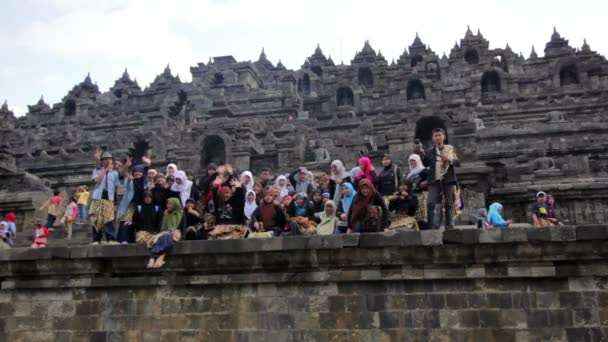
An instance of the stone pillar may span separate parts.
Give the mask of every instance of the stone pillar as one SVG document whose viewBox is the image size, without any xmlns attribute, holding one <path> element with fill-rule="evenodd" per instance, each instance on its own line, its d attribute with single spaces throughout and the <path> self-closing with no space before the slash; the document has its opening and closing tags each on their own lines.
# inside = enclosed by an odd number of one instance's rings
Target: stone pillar
<svg viewBox="0 0 608 342">
<path fill-rule="evenodd" d="M 249 170 L 251 165 L 251 154 L 250 150 L 248 146 L 235 146 L 232 151 L 232 160 L 233 166 L 237 169 L 242 171 Z"/>
</svg>

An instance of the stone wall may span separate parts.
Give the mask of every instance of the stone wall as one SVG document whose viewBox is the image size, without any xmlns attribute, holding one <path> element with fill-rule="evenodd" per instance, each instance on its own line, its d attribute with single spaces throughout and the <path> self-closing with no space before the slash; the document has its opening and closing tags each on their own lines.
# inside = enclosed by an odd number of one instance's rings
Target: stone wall
<svg viewBox="0 0 608 342">
<path fill-rule="evenodd" d="M 532 229 L 432 231 L 393 234 L 339 235 L 320 237 L 297 237 L 255 240 L 181 242 L 174 249 L 165 268 L 159 271 L 144 270 L 147 252 L 143 245 L 56 247 L 38 250 L 18 249 L 1 252 L 0 341 L 403 341 L 428 340 L 485 341 L 548 340 L 597 341 L 608 335 L 608 226 L 582 226 L 550 229 Z"/>
</svg>

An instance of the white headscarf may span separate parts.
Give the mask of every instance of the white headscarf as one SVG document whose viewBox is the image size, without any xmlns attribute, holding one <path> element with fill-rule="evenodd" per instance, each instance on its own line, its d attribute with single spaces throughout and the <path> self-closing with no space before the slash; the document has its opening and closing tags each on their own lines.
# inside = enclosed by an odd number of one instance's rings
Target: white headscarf
<svg viewBox="0 0 608 342">
<path fill-rule="evenodd" d="M 245 171 L 241 173 L 240 177 L 240 181 L 243 186 L 243 189 L 248 192 L 249 191 L 253 189 L 254 182 L 254 178 L 252 172 L 248 171 Z M 248 176 L 250 180 L 250 183 L 245 184 L 244 180 L 245 176 Z"/>
<path fill-rule="evenodd" d="M 278 176 L 275 182 L 275 184 L 281 187 L 281 188 L 278 198 L 279 196 L 279 202 L 281 202 L 284 196 L 288 195 L 289 193 L 289 191 L 287 185 L 287 179 L 285 176 L 281 175 L 279 176 Z M 285 185 L 283 186 L 281 186 L 279 182 L 281 179 L 285 180 Z"/>
<path fill-rule="evenodd" d="M 251 219 L 251 217 L 253 213 L 257 208 L 256 199 L 256 195 L 254 191 L 253 190 L 249 190 L 246 194 L 246 200 L 244 208 L 244 213 L 247 218 L 247 219 Z M 253 201 L 249 201 L 247 198 L 250 192 L 251 193 L 252 193 L 254 197 Z"/>
<path fill-rule="evenodd" d="M 187 200 L 190 196 L 193 183 L 187 179 L 187 177 L 184 171 L 179 170 L 174 173 L 174 177 L 177 181 L 179 178 L 182 182 L 181 186 L 176 180 L 171 187 L 171 191 L 178 192 L 180 195 L 180 200 L 184 208 Z"/>
<path fill-rule="evenodd" d="M 350 174 L 346 172 L 345 168 L 343 164 L 340 160 L 334 160 L 330 165 L 335 166 L 337 171 L 335 175 L 333 174 L 332 173 L 331 179 L 335 181 L 337 179 L 341 179 L 343 180 L 351 176 L 350 175 Z"/>
<path fill-rule="evenodd" d="M 421 157 L 417 154 L 411 154 L 408 159 L 408 164 L 410 160 L 414 160 L 416 163 L 416 167 L 410 170 L 406 178 L 410 179 L 416 176 L 425 169 L 423 163 L 422 165 Z"/>
<path fill-rule="evenodd" d="M 166 174 L 167 176 L 170 175 L 169 170 L 169 168 L 174 168 L 175 172 L 179 171 L 179 170 L 176 164 L 172 163 L 170 164 L 168 164 L 167 168 L 167 172 Z M 174 174 L 175 176 L 175 173 Z"/>
</svg>

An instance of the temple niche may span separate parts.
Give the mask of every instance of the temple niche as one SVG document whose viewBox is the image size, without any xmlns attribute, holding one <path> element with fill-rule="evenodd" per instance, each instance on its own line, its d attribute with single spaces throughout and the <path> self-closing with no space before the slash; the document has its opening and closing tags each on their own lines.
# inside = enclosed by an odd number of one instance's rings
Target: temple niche
<svg viewBox="0 0 608 342">
<path fill-rule="evenodd" d="M 426 96 L 424 86 L 420 80 L 412 80 L 408 82 L 407 87 L 406 93 L 407 95 L 407 100 L 425 100 Z"/>
<path fill-rule="evenodd" d="M 192 82 L 185 82 L 166 65 L 159 65 L 159 73 L 150 84 L 141 86 L 125 69 L 109 89 L 99 89 L 93 75 L 87 75 L 66 92 L 59 103 L 48 103 L 42 96 L 33 100 L 26 115 L 16 119 L 6 104 L 0 109 L 3 163 L 41 178 L 45 184 L 68 192 L 80 185 L 89 184 L 94 150 L 98 147 L 112 152 L 122 159 L 129 153 L 139 162 L 144 155 L 151 157 L 156 168 L 173 162 L 200 175 L 210 163 L 229 162 L 255 172 L 269 166 L 275 174 L 289 172 L 303 165 L 317 174 L 326 170 L 331 160 L 340 159 L 351 169 L 361 155 L 367 155 L 379 163 L 382 154 L 388 152 L 405 165 L 417 138 L 425 147 L 432 146 L 432 129 L 441 127 L 448 133 L 449 143 L 456 146 L 462 165 L 458 175 L 465 194 L 475 203 L 466 206 L 459 223 L 473 223 L 476 206 L 487 206 L 495 200 L 503 204 L 506 216 L 517 222 L 527 222 L 527 207 L 539 190 L 554 194 L 567 215 L 566 222 L 579 224 L 594 223 L 598 216 L 588 214 L 589 207 L 608 213 L 608 120 L 608 62 L 585 41 L 575 47 L 557 32 L 548 30 L 547 41 L 543 51 L 532 50 L 527 58 L 511 50 L 508 44 L 503 48 L 491 48 L 489 39 L 468 27 L 451 48 L 442 47 L 447 53 L 439 55 L 416 33 L 400 55 L 388 59 L 367 40 L 351 60 L 337 63 L 317 45 L 298 67 L 290 69 L 264 48 L 256 61 L 238 61 L 232 56 L 217 56 L 190 66 Z"/>
<path fill-rule="evenodd" d="M 217 165 L 227 162 L 226 155 L 226 145 L 223 139 L 216 135 L 206 137 L 203 141 L 202 150 L 201 169 L 205 169 L 210 163 L 214 163 Z"/>
</svg>

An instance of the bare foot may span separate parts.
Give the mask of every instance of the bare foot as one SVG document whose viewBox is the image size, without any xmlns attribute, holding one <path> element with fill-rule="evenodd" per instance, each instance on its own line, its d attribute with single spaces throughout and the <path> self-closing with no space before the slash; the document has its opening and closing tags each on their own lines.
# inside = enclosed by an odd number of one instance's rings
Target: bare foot
<svg viewBox="0 0 608 342">
<path fill-rule="evenodd" d="M 151 257 L 146 267 L 149 268 L 153 268 L 155 263 L 155 260 L 152 258 Z"/>
<path fill-rule="evenodd" d="M 161 268 L 165 263 L 165 257 L 166 256 L 162 255 L 158 257 L 155 262 L 153 268 Z"/>
</svg>

